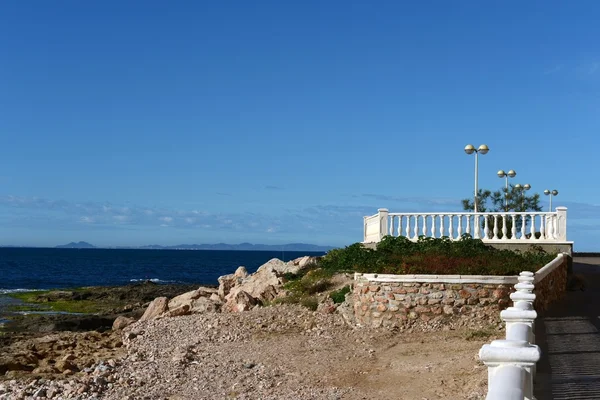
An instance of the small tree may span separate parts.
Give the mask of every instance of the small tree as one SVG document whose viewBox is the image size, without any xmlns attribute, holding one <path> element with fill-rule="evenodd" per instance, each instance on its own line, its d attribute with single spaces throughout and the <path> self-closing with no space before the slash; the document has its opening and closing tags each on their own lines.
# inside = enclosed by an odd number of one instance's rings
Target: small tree
<svg viewBox="0 0 600 400">
<path fill-rule="evenodd" d="M 478 190 L 477 206 L 478 212 L 513 212 L 542 211 L 542 208 L 539 203 L 540 199 L 540 195 L 536 193 L 528 197 L 523 190 L 515 187 L 514 185 L 510 185 L 507 192 L 505 188 L 492 192 L 489 190 Z M 467 211 L 474 211 L 474 200 L 468 199 L 463 199 L 462 202 L 463 209 Z M 495 223 L 495 217 L 488 217 L 488 226 L 490 230 L 490 235 L 492 235 Z M 512 234 L 512 217 L 507 220 L 507 237 L 510 238 Z M 523 220 L 521 216 L 516 216 L 516 229 L 521 230 Z M 498 218 L 498 227 L 500 238 L 501 234 L 503 220 Z"/>
</svg>

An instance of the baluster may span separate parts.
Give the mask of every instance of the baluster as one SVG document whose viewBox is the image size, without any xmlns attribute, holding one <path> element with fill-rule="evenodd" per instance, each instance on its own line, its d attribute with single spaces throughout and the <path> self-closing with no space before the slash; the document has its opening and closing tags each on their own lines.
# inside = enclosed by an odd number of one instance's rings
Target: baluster
<svg viewBox="0 0 600 400">
<path fill-rule="evenodd" d="M 530 215 L 531 219 L 531 225 L 530 229 L 531 239 L 533 240 L 537 239 L 535 237 L 535 215 L 533 214 Z"/>
<path fill-rule="evenodd" d="M 440 237 L 443 237 L 444 235 L 444 229 L 445 231 L 444 224 L 444 217 L 443 215 L 439 215 L 440 217 L 440 226 L 439 230 L 440 234 Z"/>
<path fill-rule="evenodd" d="M 414 239 L 418 239 L 418 217 L 416 214 L 414 217 L 415 222 L 414 231 Z"/>
<path fill-rule="evenodd" d="M 394 229 L 395 217 L 392 215 L 390 218 L 390 227 L 389 232 L 390 236 L 393 236 L 394 234 Z"/>
<path fill-rule="evenodd" d="M 545 222 L 545 217 L 542 215 L 540 215 L 540 239 L 546 239 L 545 233 L 546 235 Z"/>
<path fill-rule="evenodd" d="M 480 224 L 480 217 L 477 213 L 474 217 L 473 225 L 474 234 L 474 238 L 477 239 L 481 239 L 480 234 L 481 227 Z"/>
<path fill-rule="evenodd" d="M 503 214 L 502 217 L 502 239 L 505 240 L 507 239 L 507 231 L 508 233 L 507 223 L 506 214 Z"/>
<path fill-rule="evenodd" d="M 484 237 L 485 239 L 489 238 L 489 229 L 488 216 L 484 216 Z"/>
<path fill-rule="evenodd" d="M 427 228 L 426 224 L 427 224 L 426 220 L 426 216 L 424 215 L 422 216 L 423 224 L 422 231 L 422 235 L 425 236 L 427 235 Z"/>
<path fill-rule="evenodd" d="M 466 216 L 466 223 L 467 221 L 466 229 L 466 233 L 472 236 L 471 231 L 471 217 L 468 213 Z"/>
<path fill-rule="evenodd" d="M 554 235 L 553 216 L 551 215 L 547 217 L 546 218 L 547 223 L 546 228 L 546 234 L 548 239 L 554 239 Z"/>
<path fill-rule="evenodd" d="M 407 220 L 406 225 L 406 238 L 409 239 L 410 239 L 410 225 L 411 217 L 412 216 L 408 215 L 406 217 Z"/>
<path fill-rule="evenodd" d="M 516 241 L 517 237 L 517 229 L 516 216 L 514 213 L 512 216 L 511 239 Z"/>
<path fill-rule="evenodd" d="M 498 234 L 499 230 L 498 225 L 498 215 L 494 215 L 494 224 L 493 235 L 493 239 L 499 239 Z"/>
<path fill-rule="evenodd" d="M 526 240 L 526 216 L 525 214 L 521 214 L 521 221 L 522 225 L 521 230 L 521 240 Z"/>
<path fill-rule="evenodd" d="M 449 226 L 448 230 L 450 239 L 454 239 L 453 232 L 453 215 L 450 215 L 449 218 Z"/>
<path fill-rule="evenodd" d="M 398 236 L 401 236 L 402 219 L 402 217 L 400 214 L 398 217 L 398 223 L 397 232 Z"/>
<path fill-rule="evenodd" d="M 431 237 L 433 238 L 437 237 L 435 235 L 435 215 L 431 215 L 431 223 L 432 221 L 431 230 Z"/>
<path fill-rule="evenodd" d="M 457 230 L 458 238 L 460 239 L 462 236 L 462 215 L 459 214 L 457 217 L 458 217 L 458 223 Z"/>
</svg>

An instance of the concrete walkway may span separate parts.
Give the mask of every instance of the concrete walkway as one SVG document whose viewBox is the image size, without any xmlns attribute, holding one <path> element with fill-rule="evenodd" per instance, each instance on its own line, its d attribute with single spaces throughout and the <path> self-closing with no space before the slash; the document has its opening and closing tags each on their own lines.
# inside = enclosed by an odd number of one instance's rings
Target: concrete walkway
<svg viewBox="0 0 600 400">
<path fill-rule="evenodd" d="M 537 376 L 535 386 L 535 396 L 538 400 L 581 399 L 600 399 L 600 258 L 581 258 L 575 257 L 573 267 L 574 273 L 583 275 L 586 287 L 584 291 L 568 291 L 565 299 L 537 318 L 536 323 L 536 341 L 542 351 L 542 358 L 537 365 Z"/>
</svg>

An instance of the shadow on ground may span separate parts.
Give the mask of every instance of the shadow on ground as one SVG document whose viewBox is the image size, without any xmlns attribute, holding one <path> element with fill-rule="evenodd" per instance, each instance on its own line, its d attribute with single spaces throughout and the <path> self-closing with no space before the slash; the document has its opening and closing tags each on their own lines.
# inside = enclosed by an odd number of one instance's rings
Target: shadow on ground
<svg viewBox="0 0 600 400">
<path fill-rule="evenodd" d="M 538 317 L 535 328 L 536 340 L 542 351 L 542 358 L 538 364 L 535 386 L 535 396 L 538 400 L 581 399 L 600 399 L 600 258 L 575 258 L 573 265 L 573 272 L 583 277 L 586 289 L 567 292 L 566 298 Z"/>
</svg>

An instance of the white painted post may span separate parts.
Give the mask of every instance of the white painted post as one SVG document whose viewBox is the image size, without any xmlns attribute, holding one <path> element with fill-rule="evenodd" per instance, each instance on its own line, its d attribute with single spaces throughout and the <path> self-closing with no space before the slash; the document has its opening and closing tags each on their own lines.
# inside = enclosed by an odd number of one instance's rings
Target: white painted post
<svg viewBox="0 0 600 400">
<path fill-rule="evenodd" d="M 379 240 L 380 242 L 382 238 L 388 234 L 388 222 L 389 210 L 384 208 L 379 208 L 378 211 L 380 225 L 379 234 Z"/>
<path fill-rule="evenodd" d="M 367 220 L 368 216 L 364 216 L 363 219 L 363 225 L 364 225 L 363 229 L 364 233 L 363 234 L 363 242 L 366 242 L 367 240 Z"/>
<path fill-rule="evenodd" d="M 557 225 L 555 228 L 556 232 L 554 233 L 559 241 L 567 241 L 567 207 L 556 207 L 557 215 Z"/>
<path fill-rule="evenodd" d="M 534 328 L 534 322 L 537 317 L 537 313 L 534 309 L 533 304 L 536 297 L 533 292 L 534 288 L 534 273 L 527 271 L 523 271 L 518 278 L 518 283 L 514 286 L 516 291 L 509 296 L 513 301 L 513 306 L 502 311 L 500 315 L 502 320 L 506 323 L 507 338 L 512 337 L 511 330 L 514 324 L 526 324 L 530 329 L 529 335 L 521 340 L 527 340 L 533 344 L 535 343 Z"/>
<path fill-rule="evenodd" d="M 533 385 L 532 368 L 539 359 L 541 354 L 538 346 L 529 344 L 526 340 L 495 340 L 490 344 L 486 344 L 480 349 L 479 356 L 482 361 L 488 368 L 488 391 L 487 400 L 516 399 L 533 400 Z M 525 371 L 521 372 L 515 368 Z"/>
</svg>

